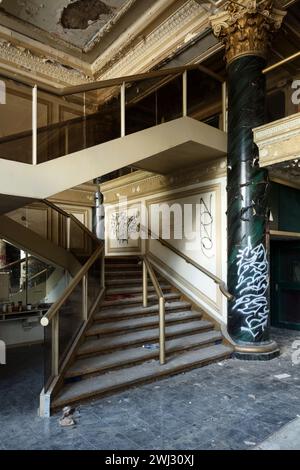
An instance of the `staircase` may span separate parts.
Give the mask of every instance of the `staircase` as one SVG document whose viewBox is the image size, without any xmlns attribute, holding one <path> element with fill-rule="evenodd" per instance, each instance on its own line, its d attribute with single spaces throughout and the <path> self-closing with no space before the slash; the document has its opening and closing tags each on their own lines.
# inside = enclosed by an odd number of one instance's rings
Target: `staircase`
<svg viewBox="0 0 300 470">
<path fill-rule="evenodd" d="M 223 343 L 222 335 L 201 311 L 193 309 L 191 303 L 182 299 L 182 295 L 160 276 L 158 277 L 166 302 L 166 349 L 167 363 L 161 367 L 158 360 L 158 309 L 157 298 L 152 286 L 149 283 L 148 298 L 148 307 L 142 308 L 142 265 L 137 258 L 115 258 L 106 260 L 106 295 L 98 312 L 94 314 L 92 321 L 86 330 L 83 340 L 76 352 L 74 361 L 65 373 L 63 386 L 52 402 L 52 408 L 58 408 L 94 397 L 100 397 L 136 385 L 155 380 L 230 357 L 233 348 Z"/>
</svg>

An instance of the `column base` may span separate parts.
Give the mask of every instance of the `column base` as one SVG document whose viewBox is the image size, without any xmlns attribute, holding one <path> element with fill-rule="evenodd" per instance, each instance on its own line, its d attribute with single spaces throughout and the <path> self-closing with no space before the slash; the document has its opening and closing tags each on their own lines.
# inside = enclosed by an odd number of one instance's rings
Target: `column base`
<svg viewBox="0 0 300 470">
<path fill-rule="evenodd" d="M 236 344 L 235 349 L 233 353 L 233 357 L 240 360 L 250 360 L 265 361 L 273 359 L 280 355 L 280 350 L 276 342 L 274 341 L 265 344 L 256 345 L 244 344 L 246 345 Z"/>
</svg>

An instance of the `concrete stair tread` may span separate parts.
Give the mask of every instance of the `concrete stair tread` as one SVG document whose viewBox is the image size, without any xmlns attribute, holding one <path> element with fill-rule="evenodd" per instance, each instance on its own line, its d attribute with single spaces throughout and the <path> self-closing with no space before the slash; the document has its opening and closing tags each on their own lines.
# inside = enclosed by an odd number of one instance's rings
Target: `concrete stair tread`
<svg viewBox="0 0 300 470">
<path fill-rule="evenodd" d="M 126 268 L 127 269 L 142 269 L 142 263 L 138 264 L 139 263 L 105 263 L 105 270 L 110 271 L 117 269 L 122 269 L 122 270 Z"/>
<path fill-rule="evenodd" d="M 140 285 L 141 283 L 141 277 L 137 277 L 133 278 L 125 278 L 107 279 L 106 281 L 106 285 L 109 286 L 115 286 L 122 285 L 129 286 L 133 284 L 137 284 Z M 148 284 L 151 285 L 151 281 L 149 280 Z M 161 277 L 157 276 L 157 278 L 161 280 Z M 165 282 L 161 281 L 163 282 L 161 283 L 167 283 Z"/>
<path fill-rule="evenodd" d="M 120 307 L 126 305 L 138 304 L 142 305 L 143 297 L 140 295 L 134 295 L 134 294 L 126 296 L 126 294 L 122 294 L 119 298 L 115 298 L 109 299 L 107 298 L 102 302 L 101 307 L 102 309 L 114 306 L 118 306 Z M 174 292 L 168 293 L 163 294 L 166 301 L 180 299 L 181 295 L 179 292 Z M 154 302 L 152 303 L 157 303 L 157 294 L 148 294 L 148 303 Z"/>
<path fill-rule="evenodd" d="M 99 312 L 94 315 L 94 322 L 101 321 L 106 321 L 113 320 L 119 318 L 124 318 L 135 317 L 139 315 L 147 315 L 158 312 L 159 308 L 158 304 L 154 304 L 147 307 L 144 307 L 140 305 L 136 306 L 107 308 Z M 165 303 L 165 309 L 166 313 L 172 310 L 187 310 L 191 308 L 191 303 L 184 301 L 173 301 Z"/>
<path fill-rule="evenodd" d="M 70 368 L 66 374 L 66 378 L 75 377 L 102 371 L 115 367 L 120 367 L 137 362 L 145 361 L 150 359 L 157 358 L 159 353 L 158 347 L 158 343 L 153 343 L 154 349 L 147 349 L 142 346 L 118 351 L 98 356 L 87 357 L 82 359 L 78 359 Z M 222 334 L 218 331 L 212 330 L 196 334 L 177 338 L 166 341 L 166 353 L 170 354 L 195 347 L 222 340 Z"/>
<path fill-rule="evenodd" d="M 230 355 L 232 350 L 231 348 L 222 344 L 205 347 L 197 350 L 186 351 L 179 355 L 170 358 L 164 366 L 159 365 L 158 361 L 151 361 L 123 369 L 117 370 L 81 381 L 65 386 L 54 400 L 52 406 L 55 408 L 61 407 L 67 404 L 89 398 L 93 396 L 97 396 L 142 382 L 154 380 L 161 377 L 178 373 L 182 371 L 200 366 L 216 360 L 224 359 Z"/>
<path fill-rule="evenodd" d="M 142 269 L 138 269 L 134 270 L 124 270 L 116 271 L 118 270 L 109 271 L 105 271 L 105 275 L 107 280 L 119 278 L 128 278 L 139 276 L 141 277 L 142 275 Z"/>
<path fill-rule="evenodd" d="M 152 316 L 118 320 L 117 321 L 113 320 L 104 324 L 95 324 L 90 327 L 86 332 L 86 336 L 89 336 L 105 334 L 114 334 L 114 332 L 120 332 L 128 330 L 136 329 L 147 328 L 158 325 L 159 321 L 158 315 L 152 315 Z M 179 322 L 197 320 L 201 319 L 201 313 L 189 310 L 187 311 L 181 311 L 168 313 L 165 318 L 166 324 L 174 322 Z"/>
<path fill-rule="evenodd" d="M 150 329 L 138 330 L 120 335 L 110 335 L 104 336 L 98 339 L 93 339 L 87 338 L 78 350 L 77 354 L 78 356 L 86 354 L 94 354 L 100 352 L 105 352 L 113 349 L 129 347 L 130 345 L 148 343 L 158 340 L 159 334 L 158 328 L 148 328 Z M 166 326 L 166 337 L 178 336 L 188 334 L 195 332 L 196 333 L 202 330 L 213 329 L 213 325 L 210 321 L 202 320 L 194 321 Z"/>
<path fill-rule="evenodd" d="M 143 291 L 142 283 L 139 285 L 128 287 L 122 287 L 108 288 L 106 292 L 108 296 L 109 295 L 118 295 L 123 294 L 138 293 Z M 171 290 L 172 286 L 169 284 L 165 283 L 161 283 L 160 286 L 163 291 L 167 290 Z M 154 287 L 149 285 L 148 290 L 149 292 L 153 292 L 155 290 Z"/>
</svg>

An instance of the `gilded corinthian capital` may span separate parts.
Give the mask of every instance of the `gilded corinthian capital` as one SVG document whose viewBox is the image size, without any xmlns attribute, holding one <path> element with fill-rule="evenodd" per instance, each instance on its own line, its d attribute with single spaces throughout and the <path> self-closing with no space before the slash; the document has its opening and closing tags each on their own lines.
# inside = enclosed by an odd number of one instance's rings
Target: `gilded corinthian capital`
<svg viewBox="0 0 300 470">
<path fill-rule="evenodd" d="M 238 57 L 245 55 L 257 55 L 266 57 L 268 46 L 271 39 L 271 35 L 279 29 L 281 25 L 286 12 L 276 8 L 276 2 L 273 0 L 236 0 L 236 2 L 229 1 L 226 5 L 223 12 L 210 17 L 211 24 L 216 37 L 221 38 L 225 45 L 225 51 L 226 59 L 228 64 Z"/>
</svg>

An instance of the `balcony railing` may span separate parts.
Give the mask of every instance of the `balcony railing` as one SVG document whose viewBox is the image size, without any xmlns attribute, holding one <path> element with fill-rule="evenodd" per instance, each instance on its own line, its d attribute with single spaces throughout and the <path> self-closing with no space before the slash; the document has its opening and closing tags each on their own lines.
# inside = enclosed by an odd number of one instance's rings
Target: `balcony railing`
<svg viewBox="0 0 300 470">
<path fill-rule="evenodd" d="M 210 111 L 199 118 L 204 121 L 214 113 L 224 116 L 218 127 L 226 128 L 226 86 L 222 77 L 200 64 L 163 70 L 60 89 L 48 87 L 44 91 L 36 86 L 22 85 L 15 80 L 2 78 L 2 83 L 6 84 L 6 104 L 1 106 L 2 120 L 7 116 L 7 120 L 0 133 L 0 158 L 35 165 L 98 145 L 183 116 L 196 117 L 199 108 L 209 105 Z M 51 118 L 50 106 L 58 106 L 56 122 Z"/>
</svg>

